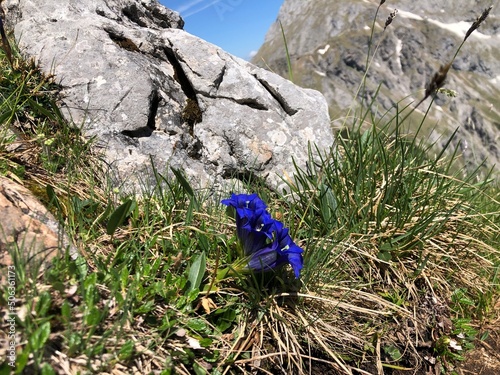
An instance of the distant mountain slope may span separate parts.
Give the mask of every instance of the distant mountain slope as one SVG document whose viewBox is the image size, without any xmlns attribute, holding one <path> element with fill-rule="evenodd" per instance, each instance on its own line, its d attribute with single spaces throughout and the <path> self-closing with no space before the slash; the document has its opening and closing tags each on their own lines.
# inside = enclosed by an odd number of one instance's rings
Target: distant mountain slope
<svg viewBox="0 0 500 375">
<path fill-rule="evenodd" d="M 493 1 L 425 1 L 404 0 L 396 2 L 387 1 L 382 5 L 377 20 L 371 52 L 380 41 L 380 46 L 369 70 L 366 98 L 371 99 L 380 84 L 380 92 L 376 101 L 379 114 L 394 107 L 397 101 L 407 98 L 401 105 L 422 99 L 426 85 L 440 66 L 451 59 L 471 24 Z M 380 1 L 357 0 L 343 1 L 318 0 L 314 1 L 285 0 L 278 15 L 286 34 L 295 84 L 320 90 L 327 97 L 334 128 L 341 125 L 362 79 L 365 70 L 368 42 L 375 13 Z M 488 164 L 500 166 L 500 2 L 496 1 L 489 17 L 468 39 L 452 66 L 445 87 L 457 91 L 457 98 L 449 98 L 440 93 L 425 124 L 425 135 L 431 141 L 445 142 L 445 138 L 459 126 L 457 138 L 466 161 L 473 166 L 483 159 L 488 157 Z M 268 31 L 265 42 L 252 61 L 288 78 L 285 48 L 279 23 L 275 22 Z M 412 121 L 412 126 L 417 126 L 431 100 L 427 99 L 419 108 L 417 115 Z M 392 24 L 383 32 L 386 19 L 395 8 L 399 10 Z"/>
</svg>

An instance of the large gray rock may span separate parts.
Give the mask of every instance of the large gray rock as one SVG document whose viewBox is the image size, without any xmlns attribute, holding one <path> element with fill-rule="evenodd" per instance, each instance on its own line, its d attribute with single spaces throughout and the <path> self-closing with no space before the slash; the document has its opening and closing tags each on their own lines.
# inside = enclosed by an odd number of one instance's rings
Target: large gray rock
<svg viewBox="0 0 500 375">
<path fill-rule="evenodd" d="M 456 1 L 427 1 L 401 0 L 385 2 L 381 7 L 375 25 L 372 52 L 380 41 L 379 47 L 368 72 L 366 95 L 360 95 L 370 102 L 379 88 L 373 109 L 380 115 L 392 111 L 385 119 L 391 118 L 398 101 L 400 109 L 411 102 L 415 103 L 423 97 L 426 85 L 440 66 L 450 61 L 475 18 L 493 3 L 488 0 L 480 0 L 457 5 Z M 349 1 L 320 1 L 284 0 L 278 18 L 286 33 L 295 82 L 301 86 L 320 90 L 327 99 L 334 128 L 344 124 L 347 110 L 353 103 L 365 71 L 367 48 L 374 16 L 380 1 L 353 0 Z M 486 157 L 490 166 L 495 164 L 500 172 L 500 54 L 500 7 L 494 6 L 488 18 L 467 40 L 450 69 L 445 87 L 456 91 L 458 95 L 455 99 L 439 94 L 420 132 L 421 137 L 442 146 L 458 127 L 458 132 L 455 140 L 464 156 L 463 162 L 474 168 Z M 283 76 L 288 75 L 280 24 L 276 21 L 269 30 L 265 42 L 253 60 L 260 65 L 268 67 Z M 415 133 L 430 103 L 428 98 L 405 126 L 410 133 Z M 385 21 L 395 7 L 399 11 L 390 26 L 383 32 Z M 350 117 L 346 124 L 353 124 Z"/>
<path fill-rule="evenodd" d="M 306 165 L 309 141 L 322 150 L 328 150 L 334 143 L 325 99 L 316 91 L 300 88 L 279 76 L 254 66 L 182 30 L 183 22 L 176 13 L 168 10 L 153 0 L 6 0 L 1 3 L 23 53 L 35 59 L 43 71 L 53 73 L 62 87 L 62 103 L 65 114 L 89 136 L 95 136 L 119 182 L 130 187 L 148 181 L 151 159 L 161 172 L 169 166 L 183 169 L 196 186 L 207 186 L 216 183 L 234 183 L 234 179 L 246 179 L 251 176 L 257 177 L 274 187 L 283 185 L 282 176 L 293 175 L 292 157 L 301 166 Z"/>
</svg>

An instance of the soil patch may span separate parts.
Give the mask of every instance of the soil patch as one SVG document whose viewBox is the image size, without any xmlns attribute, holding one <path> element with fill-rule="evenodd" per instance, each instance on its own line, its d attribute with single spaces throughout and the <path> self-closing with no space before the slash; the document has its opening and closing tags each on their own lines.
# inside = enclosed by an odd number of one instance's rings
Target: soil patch
<svg viewBox="0 0 500 375">
<path fill-rule="evenodd" d="M 457 366 L 457 373 L 460 375 L 496 375 L 500 374 L 500 301 L 496 307 L 496 313 L 497 319 L 481 329 L 484 332 L 488 332 L 489 334 L 488 338 L 482 342 L 478 340 L 475 344 L 476 348 L 467 354 L 466 360 Z"/>
</svg>

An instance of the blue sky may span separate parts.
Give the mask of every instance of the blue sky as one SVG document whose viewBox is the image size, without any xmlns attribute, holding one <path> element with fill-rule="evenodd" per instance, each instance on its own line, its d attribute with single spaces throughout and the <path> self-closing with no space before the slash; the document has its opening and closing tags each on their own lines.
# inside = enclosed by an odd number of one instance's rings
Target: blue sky
<svg viewBox="0 0 500 375">
<path fill-rule="evenodd" d="M 258 50 L 264 40 L 265 35 L 271 24 L 276 20 L 278 12 L 283 0 L 159 0 L 161 4 L 180 13 L 185 22 L 184 30 L 221 47 L 226 51 L 245 59 L 249 59 L 252 52 Z"/>
</svg>

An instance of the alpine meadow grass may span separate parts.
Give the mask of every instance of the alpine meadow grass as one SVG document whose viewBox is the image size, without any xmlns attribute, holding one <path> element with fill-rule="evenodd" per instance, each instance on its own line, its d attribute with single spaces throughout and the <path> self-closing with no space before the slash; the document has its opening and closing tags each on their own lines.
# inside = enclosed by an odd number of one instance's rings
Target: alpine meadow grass
<svg viewBox="0 0 500 375">
<path fill-rule="evenodd" d="M 397 106 L 380 117 L 375 110 L 376 96 L 371 103 L 353 104 L 336 136 L 335 147 L 325 154 L 309 144 L 310 159 L 305 168 L 297 166 L 284 191 L 273 191 L 251 177 L 242 182 L 247 193 L 240 195 L 230 191 L 211 193 L 195 190 L 180 170 L 151 166 L 157 183 L 132 196 L 111 185 L 93 141 L 82 136 L 78 124 L 66 123 L 56 105 L 58 87 L 31 63 L 23 60 L 11 39 L 12 48 L 0 50 L 0 174 L 29 187 L 54 213 L 78 248 L 80 256 L 74 261 L 64 247 L 49 268 L 28 266 L 23 249 L 15 246 L 5 249 L 15 261 L 16 355 L 15 374 L 139 373 L 144 374 L 369 374 L 426 373 L 453 373 L 459 361 L 487 331 L 476 327 L 494 316 L 500 293 L 500 182 L 480 169 L 465 172 L 457 162 L 460 156 L 450 137 L 443 147 L 419 140 L 420 127 L 410 126 L 414 109 L 443 89 L 451 61 L 435 74 L 418 104 Z M 374 43 L 374 20 L 367 57 L 367 70 L 377 51 Z M 0 298 L 4 317 L 9 296 L 3 287 Z M 471 34 L 488 17 L 486 10 L 471 27 Z M 13 368 L 7 360 L 0 365 L 0 373 L 7 373 Z M 362 94 L 367 73 L 357 91 Z M 394 27 L 396 11 L 389 18 Z"/>
</svg>

